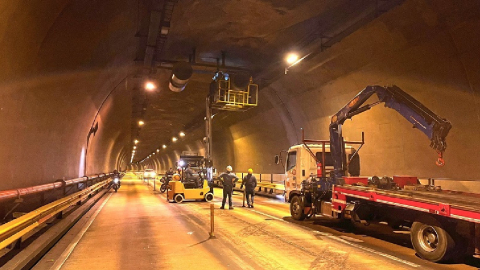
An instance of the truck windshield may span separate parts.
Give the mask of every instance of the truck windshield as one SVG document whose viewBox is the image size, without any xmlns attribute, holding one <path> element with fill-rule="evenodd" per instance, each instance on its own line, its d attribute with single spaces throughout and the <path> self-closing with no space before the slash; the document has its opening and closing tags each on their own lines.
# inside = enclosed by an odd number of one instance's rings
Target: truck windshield
<svg viewBox="0 0 480 270">
<path fill-rule="evenodd" d="M 287 168 L 286 166 L 287 171 L 288 171 L 295 167 L 296 163 L 296 154 L 298 153 L 294 152 L 290 152 L 289 154 L 288 152 L 287 161 Z"/>
</svg>

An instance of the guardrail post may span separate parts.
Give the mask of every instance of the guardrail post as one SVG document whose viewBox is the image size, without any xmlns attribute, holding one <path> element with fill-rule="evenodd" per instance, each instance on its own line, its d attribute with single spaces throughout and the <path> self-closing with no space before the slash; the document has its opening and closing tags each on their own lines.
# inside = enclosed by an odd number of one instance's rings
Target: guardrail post
<svg viewBox="0 0 480 270">
<path fill-rule="evenodd" d="M 270 190 L 270 194 L 273 194 L 274 192 L 274 188 L 271 188 Z M 273 174 L 271 174 L 271 182 L 273 185 Z"/>
</svg>

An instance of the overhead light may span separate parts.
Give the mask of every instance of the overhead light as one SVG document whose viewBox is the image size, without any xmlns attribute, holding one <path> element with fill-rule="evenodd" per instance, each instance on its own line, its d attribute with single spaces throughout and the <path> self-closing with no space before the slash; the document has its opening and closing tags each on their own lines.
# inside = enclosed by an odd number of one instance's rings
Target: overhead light
<svg viewBox="0 0 480 270">
<path fill-rule="evenodd" d="M 155 155 L 157 153 L 154 152 L 151 154 Z"/>
<path fill-rule="evenodd" d="M 137 150 L 132 150 L 132 153 L 135 153 L 136 151 Z"/>
<path fill-rule="evenodd" d="M 178 164 L 181 168 L 182 167 L 185 165 L 185 161 L 181 160 L 179 160 Z"/>
<path fill-rule="evenodd" d="M 160 150 L 161 149 L 157 149 L 156 152 L 158 153 Z"/>
<path fill-rule="evenodd" d="M 149 81 L 150 82 L 146 82 L 145 87 L 146 90 L 149 91 L 153 91 L 157 88 L 156 87 L 154 83 Z"/>
<path fill-rule="evenodd" d="M 172 137 L 172 142 L 176 142 L 178 139 L 176 137 Z"/>
<path fill-rule="evenodd" d="M 138 120 L 138 125 L 141 126 L 142 126 L 146 123 L 144 121 L 140 120 L 139 122 Z"/>
<path fill-rule="evenodd" d="M 295 53 L 291 53 L 286 56 L 285 60 L 288 65 L 289 66 L 285 68 L 285 73 L 286 75 L 290 68 L 296 65 L 300 62 L 306 58 L 311 54 L 309 53 L 307 54 L 302 57 L 299 57 L 299 55 Z"/>
<path fill-rule="evenodd" d="M 180 132 L 179 135 L 180 137 L 184 137 L 185 135 L 185 133 L 184 132 Z"/>
<path fill-rule="evenodd" d="M 166 145 L 162 145 L 163 150 L 164 149 L 168 147 Z"/>
<path fill-rule="evenodd" d="M 136 149 L 138 147 L 134 146 L 133 145 L 133 149 Z"/>
<path fill-rule="evenodd" d="M 136 144 L 140 143 L 139 142 L 139 140 L 135 139 L 134 142 Z"/>
<path fill-rule="evenodd" d="M 166 26 L 162 26 L 160 32 L 161 35 L 167 35 L 169 31 L 169 27 Z"/>
<path fill-rule="evenodd" d="M 288 64 L 291 65 L 298 61 L 299 59 L 299 58 L 298 54 L 294 53 L 289 53 L 285 59 Z"/>
</svg>

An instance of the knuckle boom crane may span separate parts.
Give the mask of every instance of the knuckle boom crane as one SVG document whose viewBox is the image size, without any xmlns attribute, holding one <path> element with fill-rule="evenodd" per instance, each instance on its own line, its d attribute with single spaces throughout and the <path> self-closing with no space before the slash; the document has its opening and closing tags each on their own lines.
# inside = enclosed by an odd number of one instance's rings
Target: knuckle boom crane
<svg viewBox="0 0 480 270">
<path fill-rule="evenodd" d="M 412 245 L 419 256 L 433 262 L 443 261 L 468 254 L 474 255 L 475 250 L 480 250 L 480 230 L 475 230 L 476 225 L 480 225 L 480 196 L 469 193 L 441 191 L 441 188 L 421 185 L 417 177 L 410 176 L 376 177 L 361 177 L 358 153 L 364 142 L 362 132 L 362 141 L 345 141 L 342 135 L 342 128 L 345 121 L 382 103 L 387 107 L 396 111 L 430 139 L 430 146 L 438 153 L 437 166 L 444 166 L 443 154 L 447 147 L 446 138 L 452 126 L 449 121 L 438 116 L 417 100 L 396 86 L 385 87 L 381 86 L 368 86 L 360 92 L 331 118 L 329 129 L 330 140 L 306 140 L 302 134 L 302 144 L 292 146 L 287 152 L 285 171 L 286 200 L 290 203 L 290 211 L 293 218 L 299 220 L 319 215 L 340 219 L 344 221 L 368 225 L 372 222 L 386 221 L 391 227 L 403 226 L 410 228 Z M 378 101 L 365 104 L 374 94 L 378 97 Z M 361 145 L 357 150 L 351 145 Z M 276 163 L 281 159 L 277 155 Z"/>
<path fill-rule="evenodd" d="M 436 163 L 439 167 L 444 165 L 443 154 L 447 146 L 445 139 L 452 126 L 448 120 L 439 117 L 414 98 L 396 86 L 389 87 L 377 86 L 368 86 L 358 94 L 345 106 L 331 118 L 331 123 L 329 127 L 330 137 L 330 144 L 334 166 L 334 174 L 336 178 L 340 178 L 344 176 L 345 166 L 343 157 L 345 152 L 342 131 L 343 123 L 354 116 L 364 112 L 381 103 L 384 103 L 386 107 L 393 109 L 403 116 L 407 120 L 416 128 L 423 132 L 431 141 L 430 146 L 437 151 L 439 156 Z M 363 105 L 373 94 L 376 94 L 379 100 L 375 103 Z"/>
</svg>

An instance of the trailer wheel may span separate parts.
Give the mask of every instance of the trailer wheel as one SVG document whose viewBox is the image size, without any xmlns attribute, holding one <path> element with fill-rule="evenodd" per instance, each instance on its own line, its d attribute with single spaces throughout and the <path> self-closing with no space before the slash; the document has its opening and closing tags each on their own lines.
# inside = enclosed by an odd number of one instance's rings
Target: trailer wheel
<svg viewBox="0 0 480 270">
<path fill-rule="evenodd" d="M 300 221 L 305 219 L 307 217 L 306 216 L 304 212 L 304 203 L 301 197 L 299 196 L 294 196 L 291 200 L 290 206 L 290 210 L 292 218 Z"/>
<path fill-rule="evenodd" d="M 184 199 L 183 195 L 181 194 L 176 194 L 174 198 L 174 201 L 177 203 L 182 203 Z"/>
<path fill-rule="evenodd" d="M 448 261 L 454 254 L 458 252 L 461 247 L 461 242 L 459 238 L 454 239 L 450 233 L 446 231 L 436 219 L 432 217 L 426 217 L 419 221 L 415 221 L 411 228 L 411 241 L 414 248 L 417 253 L 421 258 L 434 262 Z"/>
</svg>

